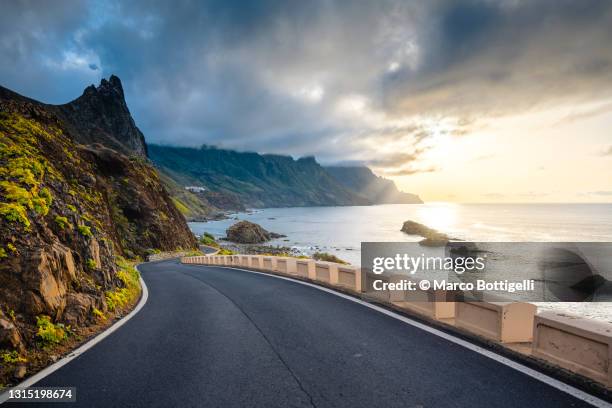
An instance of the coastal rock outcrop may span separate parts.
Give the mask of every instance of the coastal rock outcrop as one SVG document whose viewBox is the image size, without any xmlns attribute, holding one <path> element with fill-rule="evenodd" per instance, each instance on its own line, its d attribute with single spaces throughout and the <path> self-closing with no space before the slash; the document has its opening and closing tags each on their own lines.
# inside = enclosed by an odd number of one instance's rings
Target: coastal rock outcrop
<svg viewBox="0 0 612 408">
<path fill-rule="evenodd" d="M 284 237 L 284 235 L 269 232 L 259 225 L 248 221 L 241 221 L 234 224 L 226 230 L 227 240 L 237 243 L 246 244 L 256 244 L 263 243 L 276 238 Z"/>
<path fill-rule="evenodd" d="M 444 246 L 452 239 L 447 235 L 436 230 L 428 227 L 422 224 L 409 220 L 404 222 L 401 231 L 409 235 L 416 235 L 425 238 L 418 243 L 425 246 Z"/>
</svg>

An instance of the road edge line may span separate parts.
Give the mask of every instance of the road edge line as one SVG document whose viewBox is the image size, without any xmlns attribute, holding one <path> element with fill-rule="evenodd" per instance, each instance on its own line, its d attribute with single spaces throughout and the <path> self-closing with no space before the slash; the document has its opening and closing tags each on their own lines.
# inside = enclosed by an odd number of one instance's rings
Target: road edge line
<svg viewBox="0 0 612 408">
<path fill-rule="evenodd" d="M 212 265 L 188 265 L 192 266 L 215 267 L 226 269 L 232 269 L 266 276 L 289 281 L 312 287 L 351 301 L 379 312 L 400 321 L 475 352 L 481 355 L 513 369 L 548 385 L 569 395 L 599 408 L 611 408 L 612 404 L 591 394 L 565 383 L 550 376 L 494 352 L 485 348 L 440 330 L 381 307 L 367 302 L 363 300 L 337 291 L 329 288 L 312 283 L 303 281 L 289 277 L 251 270 L 233 267 Z"/>
<path fill-rule="evenodd" d="M 91 339 L 56 362 L 40 371 L 17 385 L 9 388 L 0 394 L 0 405 L 9 400 L 9 390 L 15 388 L 25 388 L 30 387 L 59 369 L 87 351 L 103 340 L 122 326 L 139 312 L 145 305 L 148 299 L 148 289 L 143 279 L 139 275 L 139 281 L 142 289 L 142 293 L 139 302 L 133 310 L 108 328 Z M 139 268 L 140 264 L 135 266 L 141 276 Z"/>
</svg>

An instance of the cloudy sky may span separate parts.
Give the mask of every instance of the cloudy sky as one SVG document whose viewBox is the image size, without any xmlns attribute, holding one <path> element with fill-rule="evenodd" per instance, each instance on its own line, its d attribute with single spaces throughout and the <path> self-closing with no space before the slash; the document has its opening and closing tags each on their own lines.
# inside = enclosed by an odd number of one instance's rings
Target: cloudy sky
<svg viewBox="0 0 612 408">
<path fill-rule="evenodd" d="M 208 144 L 228 148 L 294 155 L 315 155 L 321 163 L 362 163 L 370 166 L 379 174 L 394 179 L 402 189 L 417 193 L 427 200 L 474 202 L 499 202 L 612 201 L 612 2 L 606 0 L 354 1 L 345 0 L 273 1 L 100 1 L 6 1 L 0 13 L 0 84 L 47 103 L 64 103 L 80 95 L 86 86 L 114 73 L 122 79 L 129 107 L 149 142 L 193 146 Z"/>
</svg>

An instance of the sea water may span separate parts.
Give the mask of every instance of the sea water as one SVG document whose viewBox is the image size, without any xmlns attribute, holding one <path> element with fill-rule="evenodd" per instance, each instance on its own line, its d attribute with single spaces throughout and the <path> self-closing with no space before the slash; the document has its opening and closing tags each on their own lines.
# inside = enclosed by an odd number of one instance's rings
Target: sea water
<svg viewBox="0 0 612 408">
<path fill-rule="evenodd" d="M 360 246 L 362 241 L 412 242 L 421 240 L 421 237 L 407 235 L 400 231 L 404 221 L 409 220 L 415 221 L 459 239 L 478 242 L 612 242 L 612 204 L 475 204 L 429 203 L 367 206 L 270 208 L 235 214 L 228 219 L 203 223 L 195 222 L 189 224 L 194 233 L 210 232 L 217 237 L 223 237 L 227 228 L 238 220 L 247 220 L 259 224 L 267 230 L 286 235 L 286 238 L 276 239 L 268 244 L 292 247 L 307 254 L 315 252 L 329 252 L 353 264 L 360 264 Z M 540 304 L 541 307 L 573 312 L 599 319 L 612 320 L 612 305 L 586 303 L 580 304 L 566 303 L 562 304 Z"/>
</svg>

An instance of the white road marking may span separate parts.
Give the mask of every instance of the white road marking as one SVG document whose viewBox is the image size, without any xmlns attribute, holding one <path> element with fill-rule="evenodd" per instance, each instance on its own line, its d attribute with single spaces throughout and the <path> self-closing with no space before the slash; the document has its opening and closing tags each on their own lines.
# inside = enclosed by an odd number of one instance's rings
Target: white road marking
<svg viewBox="0 0 612 408">
<path fill-rule="evenodd" d="M 51 365 L 25 380 L 16 386 L 22 388 L 30 387 L 59 369 L 93 347 L 118 329 L 139 312 L 143 308 L 147 301 L 148 297 L 148 288 L 141 276 L 140 281 L 142 292 L 141 299 L 135 308 L 127 315 L 115 323 L 110 327 L 86 343 Z M 8 392 L 10 388 L 0 395 L 0 405 L 8 400 L 9 396 Z"/>
<path fill-rule="evenodd" d="M 195 266 L 216 267 L 221 268 L 238 270 L 285 280 L 312 287 L 351 301 L 374 310 L 439 337 L 468 349 L 518 371 L 539 381 L 599 408 L 612 408 L 612 404 L 588 393 L 549 376 L 470 342 L 401 315 L 394 312 L 362 300 L 325 287 L 284 276 L 272 274 L 239 268 L 213 265 L 192 265 Z"/>
</svg>

